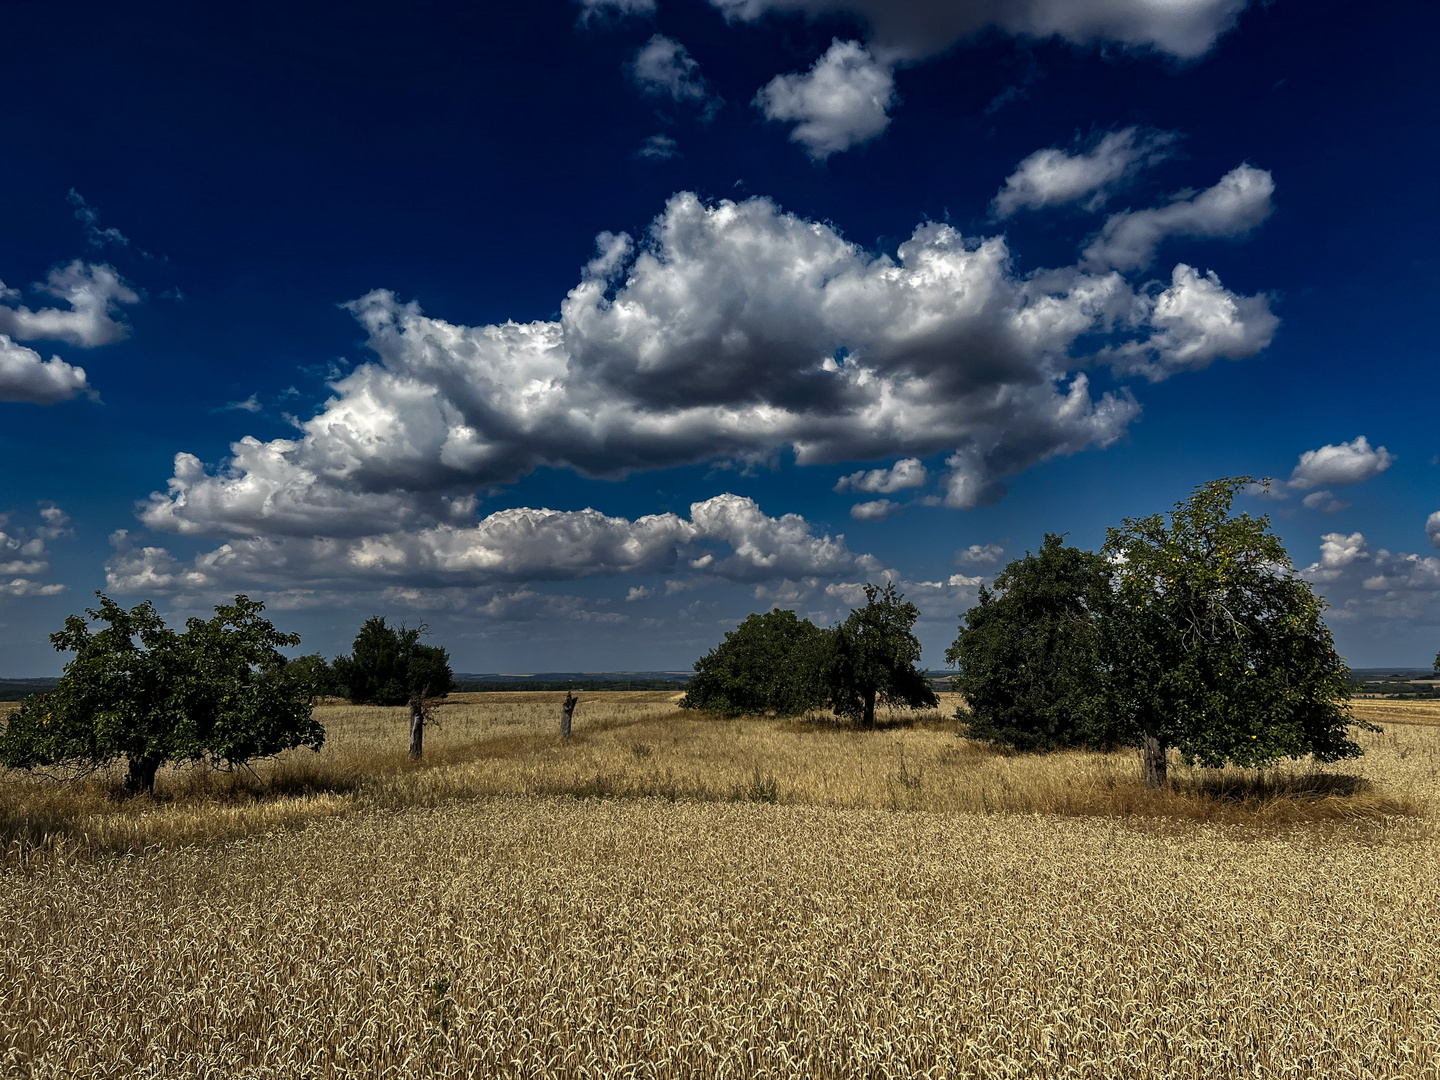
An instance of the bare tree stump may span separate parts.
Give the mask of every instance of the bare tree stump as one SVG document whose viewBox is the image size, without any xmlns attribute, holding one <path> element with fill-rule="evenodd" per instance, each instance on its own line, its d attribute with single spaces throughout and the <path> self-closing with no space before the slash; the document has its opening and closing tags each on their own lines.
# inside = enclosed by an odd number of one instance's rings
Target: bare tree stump
<svg viewBox="0 0 1440 1080">
<path fill-rule="evenodd" d="M 1155 734 L 1148 731 L 1143 733 L 1143 773 L 1146 785 L 1150 788 L 1159 788 L 1165 785 L 1167 777 L 1167 759 L 1166 748 Z"/>
<path fill-rule="evenodd" d="M 425 710 L 422 698 L 418 695 L 410 700 L 410 732 L 409 759 L 418 761 L 422 758 L 425 721 Z"/>
<path fill-rule="evenodd" d="M 562 739 L 568 739 L 571 734 L 573 714 L 579 699 L 567 690 L 567 696 L 562 705 L 561 730 Z"/>
</svg>

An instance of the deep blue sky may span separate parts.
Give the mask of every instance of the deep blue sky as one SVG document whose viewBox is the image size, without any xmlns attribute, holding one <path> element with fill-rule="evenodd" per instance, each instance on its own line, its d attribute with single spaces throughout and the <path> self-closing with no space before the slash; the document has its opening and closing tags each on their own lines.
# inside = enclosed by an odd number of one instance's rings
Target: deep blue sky
<svg viewBox="0 0 1440 1080">
<path fill-rule="evenodd" d="M 1435 418 L 1437 8 L 1316 4 L 1192 0 L 1211 40 L 1182 46 L 1134 0 L 1106 26 L 1057 32 L 1042 0 L 953 41 L 926 23 L 903 51 L 863 17 L 871 3 L 753 2 L 748 22 L 701 0 L 660 0 L 653 12 L 574 4 L 56 4 L 6 2 L 5 124 L 0 190 L 0 319 L 13 366 L 0 365 L 0 511 L 8 514 L 0 557 L 0 676 L 49 674 L 62 664 L 44 638 L 99 588 L 183 618 L 238 590 L 261 596 L 310 649 L 339 652 L 366 614 L 427 621 L 460 670 L 684 668 L 742 616 L 776 601 L 823 620 L 843 613 L 859 582 L 891 573 L 922 606 L 926 661 L 937 666 L 978 580 L 1056 530 L 1089 547 L 1123 517 L 1165 509 L 1207 478 L 1246 473 L 1294 479 L 1280 501 L 1255 500 L 1333 606 L 1332 629 L 1353 665 L 1428 664 L 1440 643 L 1440 551 Z M 645 294 L 632 256 L 621 260 L 589 331 L 565 323 L 556 411 L 532 425 L 515 398 L 487 398 L 465 345 L 437 338 L 431 319 L 459 328 L 556 320 L 604 231 L 638 238 L 681 192 L 706 222 L 737 200 L 756 231 L 737 249 L 696 238 L 688 276 L 657 233 Z M 819 238 L 858 275 L 928 222 L 950 227 L 955 260 L 984 238 L 1005 237 L 996 302 L 967 315 L 960 285 L 929 282 L 928 309 L 960 320 L 920 342 L 917 317 L 886 306 L 882 286 L 826 301 L 794 284 L 783 222 Z M 247 498 L 251 466 L 231 461 L 236 440 L 302 439 L 297 424 L 364 398 L 378 438 L 421 443 L 450 422 L 501 454 L 364 451 L 357 466 L 339 440 L 291 447 L 272 502 Z M 1107 181 L 997 219 L 993 197 L 1031 154 L 1046 148 L 1095 165 L 1109 135 L 1160 148 Z M 1014 344 L 1034 304 L 1113 270 L 1130 306 L 1045 347 Z M 1079 441 L 1033 419 L 1083 371 L 1090 396 L 1131 393 L 1139 412 Z M 81 322 L 68 303 L 31 287 L 73 263 L 113 269 L 138 297 Z M 1162 297 L 1177 263 L 1212 272 L 1246 317 L 1217 331 L 1211 311 L 1166 324 Z M 1153 262 L 1076 264 L 1107 220 L 1123 212 L 1159 213 Z M 1201 225 L 1174 211 L 1247 164 L 1274 185 L 1254 222 L 1223 208 Z M 798 117 L 767 119 L 756 92 L 785 75 L 849 146 L 829 152 L 790 138 Z M 415 305 L 400 358 L 380 356 L 346 304 L 379 288 Z M 845 372 L 924 376 L 883 425 L 857 419 L 864 380 L 840 392 L 831 354 Z M 850 108 L 809 72 L 849 41 L 862 62 L 845 77 L 879 79 L 896 97 Z M 915 457 L 925 466 L 923 485 L 835 492 L 840 477 Z M 163 513 L 137 518 L 137 504 L 165 488 L 182 451 L 210 469 Z M 689 51 L 677 84 L 646 83 L 638 52 L 658 36 Z M 410 394 L 449 396 L 449 421 L 409 414 L 401 439 L 387 409 Z M 35 391 L 35 365 L 54 356 L 87 372 L 64 391 Z M 393 377 L 369 398 L 344 373 L 384 362 Z M 627 292 L 654 320 L 650 338 L 615 320 Z M 739 497 L 718 526 L 690 506 L 728 493 Z M 852 519 L 853 505 L 893 501 L 884 520 Z M 515 507 L 563 512 L 545 520 L 488 517 Z M 690 434 L 743 411 L 725 438 Z M 1032 277 L 1045 267 L 1070 268 L 1065 286 Z M 296 483 L 301 511 L 276 512 Z"/>
</svg>

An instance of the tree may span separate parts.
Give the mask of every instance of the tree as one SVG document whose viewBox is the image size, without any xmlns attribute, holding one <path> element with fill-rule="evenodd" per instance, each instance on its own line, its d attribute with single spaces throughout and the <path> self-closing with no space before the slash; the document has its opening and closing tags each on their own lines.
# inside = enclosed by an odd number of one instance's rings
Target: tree
<svg viewBox="0 0 1440 1080">
<path fill-rule="evenodd" d="M 335 682 L 334 674 L 324 656 L 318 653 L 312 653 L 293 658 L 289 662 L 296 677 L 305 681 L 312 685 L 316 696 L 335 694 L 339 694 L 341 689 Z"/>
<path fill-rule="evenodd" d="M 1283 757 L 1312 755 L 1323 763 L 1361 755 L 1362 749 L 1347 736 L 1349 724 L 1379 730 L 1350 716 L 1346 669 L 1322 617 L 1324 603 L 1295 572 L 1281 541 L 1270 530 L 1268 518 L 1229 513 L 1235 494 L 1252 479 L 1238 476 L 1204 483 L 1170 512 L 1168 524 L 1160 514 L 1126 521 L 1109 531 L 1102 552 L 1114 565 L 1116 600 L 1104 637 L 1111 707 L 1143 745 L 1145 782 L 1154 787 L 1165 783 L 1167 748 L 1176 747 L 1188 765 L 1263 767 Z"/>
<path fill-rule="evenodd" d="M 413 628 L 388 626 L 385 617 L 377 616 L 366 620 L 355 636 L 350 655 L 336 657 L 332 665 L 335 681 L 352 703 L 394 706 L 410 703 L 413 699 L 445 696 L 452 690 L 453 680 L 447 649 L 422 643 L 419 639 L 429 631 L 423 624 Z"/>
<path fill-rule="evenodd" d="M 748 616 L 734 631 L 727 632 L 723 641 L 693 665 L 696 672 L 679 707 L 730 716 L 773 712 L 778 715 L 796 715 L 821 704 L 822 693 L 817 680 L 819 665 L 825 651 L 827 634 L 808 620 L 798 618 L 793 611 L 778 609 Z"/>
<path fill-rule="evenodd" d="M 331 666 L 333 680 L 354 704 L 410 705 L 409 757 L 418 761 L 423 755 L 424 728 L 434 711 L 433 699 L 448 695 L 454 684 L 447 649 L 423 644 L 419 639 L 429 631 L 423 623 L 415 628 L 389 626 L 384 617 L 376 616 L 366 620 L 357 633 L 350 655 L 337 657 Z"/>
<path fill-rule="evenodd" d="M 1122 739 L 1108 710 L 1102 656 L 1103 623 L 1111 605 L 1110 565 L 1102 556 L 1065 545 L 1063 536 L 1048 533 L 1038 554 L 1011 561 L 994 581 L 994 591 L 981 586 L 978 603 L 963 615 L 958 636 L 945 655 L 947 663 L 960 669 L 954 685 L 965 697 L 970 735 L 1022 749 L 1045 751 L 1080 745 L 1112 746 Z"/>
<path fill-rule="evenodd" d="M 873 728 L 877 702 L 888 707 L 937 708 L 939 703 L 924 672 L 917 668 L 922 647 L 911 631 L 920 611 L 900 595 L 892 581 L 882 589 L 872 584 L 865 584 L 866 606 L 854 610 L 832 634 L 830 655 L 825 666 L 823 684 L 836 715 L 859 720 L 864 728 Z"/>
<path fill-rule="evenodd" d="M 99 593 L 99 607 L 67 618 L 64 628 L 49 639 L 58 651 L 75 653 L 53 692 L 27 697 L 0 735 L 0 763 L 12 768 L 62 768 L 84 773 L 123 757 L 127 762 L 127 790 L 151 794 L 161 764 L 208 759 L 226 768 L 304 745 L 319 751 L 325 733 L 312 714 L 313 682 L 303 669 L 291 665 L 279 650 L 299 644 L 299 635 L 282 633 L 260 615 L 265 605 L 239 594 L 232 605 L 220 605 L 209 622 L 191 618 L 183 635 L 169 629 L 148 601 L 128 610 Z"/>
</svg>

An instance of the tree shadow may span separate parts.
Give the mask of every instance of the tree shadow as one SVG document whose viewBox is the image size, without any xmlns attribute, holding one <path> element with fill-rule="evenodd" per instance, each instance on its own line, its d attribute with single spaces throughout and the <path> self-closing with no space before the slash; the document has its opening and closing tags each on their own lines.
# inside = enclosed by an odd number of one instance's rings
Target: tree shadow
<svg viewBox="0 0 1440 1080">
<path fill-rule="evenodd" d="M 1352 798 L 1372 793 L 1375 785 L 1367 779 L 1356 775 L 1314 772 L 1299 774 L 1257 771 L 1252 773 L 1211 774 L 1173 781 L 1177 790 L 1225 803 L 1251 804 L 1287 800 L 1314 801 L 1337 798 Z"/>
</svg>

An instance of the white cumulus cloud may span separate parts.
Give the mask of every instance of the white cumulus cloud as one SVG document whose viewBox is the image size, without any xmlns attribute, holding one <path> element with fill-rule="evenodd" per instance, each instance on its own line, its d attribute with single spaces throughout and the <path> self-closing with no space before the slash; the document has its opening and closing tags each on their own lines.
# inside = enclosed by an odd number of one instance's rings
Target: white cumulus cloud
<svg viewBox="0 0 1440 1080">
<path fill-rule="evenodd" d="M 889 110 L 899 102 L 890 68 L 877 62 L 859 42 L 835 40 L 808 72 L 779 75 L 757 93 L 755 103 L 768 120 L 794 123 L 789 139 L 801 145 L 812 159 L 820 160 L 881 135 L 890 122 Z"/>
<path fill-rule="evenodd" d="M 1304 573 L 1311 581 L 1324 582 L 1338 580 L 1342 571 L 1358 559 L 1368 558 L 1368 550 L 1364 536 L 1359 531 L 1346 535 L 1338 532 L 1325 534 L 1321 539 L 1319 560 L 1305 569 Z"/>
<path fill-rule="evenodd" d="M 1177 197 L 1166 205 L 1135 211 L 1123 211 L 1108 218 L 1096 239 L 1084 250 L 1085 264 L 1095 269 L 1111 267 L 1122 270 L 1144 269 L 1151 264 L 1161 243 L 1169 237 L 1206 238 L 1232 238 L 1244 236 L 1266 220 L 1272 212 L 1273 179 L 1270 172 L 1242 164 L 1227 174 L 1217 184 L 1198 193 Z"/>
<path fill-rule="evenodd" d="M 769 13 L 801 13 L 813 17 L 844 13 L 856 16 L 868 26 L 873 50 L 887 61 L 914 60 L 937 54 L 991 26 L 1013 35 L 1041 39 L 1057 36 L 1078 46 L 1108 41 L 1139 50 L 1152 50 L 1189 60 L 1205 55 L 1234 24 L 1249 0 L 711 0 L 729 19 L 756 20 Z"/>
<path fill-rule="evenodd" d="M 850 511 L 850 515 L 853 519 L 861 521 L 884 521 L 902 508 L 900 504 L 888 499 L 881 499 L 854 504 Z"/>
<path fill-rule="evenodd" d="M 1386 471 L 1396 458 L 1385 446 L 1372 447 L 1365 435 L 1361 435 L 1348 442 L 1329 444 L 1301 453 L 1289 479 L 1267 478 L 1264 482 L 1247 486 L 1247 494 L 1264 499 L 1283 500 L 1295 492 L 1309 492 L 1301 501 L 1305 508 L 1333 514 L 1348 508 L 1352 505 L 1339 499 L 1327 488 L 1364 482 Z"/>
<path fill-rule="evenodd" d="M 1289 480 L 1289 487 L 1302 490 L 1328 485 L 1345 485 L 1363 482 L 1387 470 L 1396 458 L 1383 446 L 1373 448 L 1362 434 L 1351 441 L 1306 451 L 1301 454 Z"/>
<path fill-rule="evenodd" d="M 890 494 L 904 489 L 922 487 L 927 479 L 927 470 L 919 458 L 907 458 L 896 462 L 894 466 L 867 471 L 863 470 L 841 477 L 834 487 L 835 492 L 852 491 L 858 493 Z"/>
<path fill-rule="evenodd" d="M 1120 374 L 1142 376 L 1152 381 L 1161 381 L 1180 371 L 1205 369 L 1216 359 L 1242 359 L 1254 355 L 1270 345 L 1280 320 L 1270 310 L 1268 298 L 1262 295 L 1243 297 L 1228 291 L 1213 271 L 1203 274 L 1182 262 L 1173 267 L 1171 285 L 1155 295 L 1147 315 L 1152 332 L 1146 337 L 1103 352 L 1114 370 Z"/>
<path fill-rule="evenodd" d="M 983 545 L 974 544 L 956 553 L 955 562 L 960 565 L 992 566 L 997 565 L 1004 554 L 1004 548 L 1000 545 L 994 543 Z"/>
<path fill-rule="evenodd" d="M 93 393 L 83 367 L 70 365 L 56 355 L 46 361 L 34 350 L 16 343 L 7 335 L 0 333 L 0 401 L 52 404 L 67 400 L 83 393 Z"/>
<path fill-rule="evenodd" d="M 1168 154 L 1175 137 L 1168 133 L 1146 130 L 1134 126 L 1106 134 L 1088 150 L 1072 153 L 1056 148 L 1038 150 L 1023 159 L 992 201 L 996 218 L 1007 218 L 1022 209 L 1039 209 L 1079 202 L 1088 210 L 1098 210 L 1121 183 Z"/>
<path fill-rule="evenodd" d="M 45 283 L 37 283 L 35 288 L 42 293 L 64 302 L 67 308 L 49 307 L 33 310 L 25 306 L 11 307 L 0 303 L 0 333 L 17 340 L 52 339 L 83 347 L 94 347 L 121 341 L 129 335 L 130 328 L 121 315 L 119 305 L 139 303 L 140 297 L 108 264 L 86 264 L 80 259 L 51 270 Z M 14 290 L 5 290 L 0 282 L 0 296 Z"/>
</svg>

